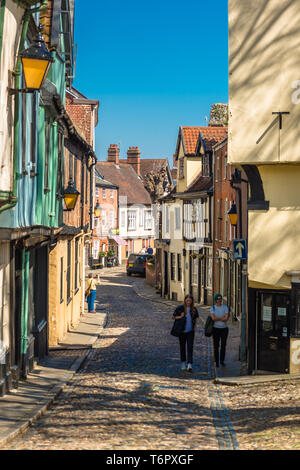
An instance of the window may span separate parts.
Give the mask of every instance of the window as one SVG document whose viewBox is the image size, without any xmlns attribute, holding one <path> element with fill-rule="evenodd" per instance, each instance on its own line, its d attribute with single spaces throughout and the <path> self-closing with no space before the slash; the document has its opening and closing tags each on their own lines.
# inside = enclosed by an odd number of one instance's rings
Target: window
<svg viewBox="0 0 300 470">
<path fill-rule="evenodd" d="M 99 198 L 100 194 L 100 192 L 99 187 L 96 187 L 95 192 L 96 199 L 97 198 Z"/>
<path fill-rule="evenodd" d="M 37 111 L 38 113 L 37 105 L 38 101 L 37 100 L 37 93 L 33 91 L 32 98 L 31 123 L 31 168 L 30 173 L 31 177 L 33 177 L 37 175 L 36 170 L 36 165 L 37 143 Z"/>
<path fill-rule="evenodd" d="M 67 287 L 67 303 L 68 301 L 68 304 L 71 299 L 71 243 L 70 239 L 67 243 L 67 271 L 66 275 Z"/>
<path fill-rule="evenodd" d="M 58 158 L 57 177 L 57 194 L 61 195 L 63 191 L 62 183 L 63 181 L 62 175 L 63 175 L 62 163 L 63 161 L 63 131 L 59 129 L 58 138 Z"/>
<path fill-rule="evenodd" d="M 114 197 L 114 190 L 112 189 L 110 189 L 110 198 L 113 199 Z"/>
<path fill-rule="evenodd" d="M 60 303 L 64 302 L 63 301 L 63 286 L 64 288 L 63 283 L 63 265 L 64 265 L 63 261 L 63 257 L 61 257 L 60 262 Z"/>
<path fill-rule="evenodd" d="M 106 226 L 106 211 L 104 210 L 102 210 L 102 225 L 103 227 Z"/>
<path fill-rule="evenodd" d="M 102 194 L 103 199 L 106 199 L 106 189 L 104 188 L 103 187 Z"/>
<path fill-rule="evenodd" d="M 144 229 L 147 230 L 151 230 L 152 228 L 152 215 L 151 210 L 145 210 L 144 213 Z"/>
<path fill-rule="evenodd" d="M 49 119 L 46 119 L 45 124 L 45 163 L 44 172 L 45 170 L 44 177 L 44 190 L 45 192 L 49 192 L 50 190 L 48 186 L 49 186 L 49 169 L 50 139 L 50 134 L 51 124 Z"/>
<path fill-rule="evenodd" d="M 184 178 L 184 158 L 180 158 L 179 161 L 179 178 Z"/>
<path fill-rule="evenodd" d="M 136 230 L 136 210 L 128 210 L 128 230 Z"/>
<path fill-rule="evenodd" d="M 74 282 L 74 290 L 76 291 L 78 288 L 78 264 L 79 260 L 78 259 L 78 246 L 79 240 L 77 239 L 75 239 L 75 262 L 74 269 L 75 267 Z"/>
<path fill-rule="evenodd" d="M 114 227 L 114 211 L 110 211 L 109 214 L 109 227 L 112 228 Z"/>
<path fill-rule="evenodd" d="M 224 241 L 227 241 L 228 222 L 228 200 L 226 197 L 225 201 L 224 216 Z"/>
<path fill-rule="evenodd" d="M 26 143 L 27 137 L 26 133 L 27 115 L 27 94 L 23 92 L 22 97 L 22 174 L 25 175 L 27 174 L 26 167 Z"/>
<path fill-rule="evenodd" d="M 175 207 L 175 230 L 180 230 L 181 228 L 181 208 L 179 207 Z"/>
<path fill-rule="evenodd" d="M 182 280 L 182 274 L 181 259 L 181 255 L 179 254 L 177 254 L 177 278 L 180 283 Z"/>
<path fill-rule="evenodd" d="M 225 153 L 224 162 L 224 178 L 226 181 L 228 173 L 228 167 L 227 169 L 228 164 L 227 162 L 228 158 L 227 157 L 227 153 Z"/>
<path fill-rule="evenodd" d="M 173 253 L 171 253 L 171 280 L 175 280 L 175 254 Z"/>
<path fill-rule="evenodd" d="M 88 203 L 88 196 L 89 180 L 89 171 L 87 166 L 85 167 L 86 169 L 86 184 L 85 182 L 86 186 L 85 197 L 85 202 Z"/>
</svg>

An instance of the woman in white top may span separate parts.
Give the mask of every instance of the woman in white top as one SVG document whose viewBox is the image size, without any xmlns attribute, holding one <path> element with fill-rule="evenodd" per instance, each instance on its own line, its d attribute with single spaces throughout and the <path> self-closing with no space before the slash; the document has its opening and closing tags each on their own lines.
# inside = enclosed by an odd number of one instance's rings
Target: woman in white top
<svg viewBox="0 0 300 470">
<path fill-rule="evenodd" d="M 222 304 L 222 298 L 221 294 L 215 294 L 214 298 L 215 304 L 210 310 L 211 316 L 214 322 L 213 331 L 214 353 L 216 367 L 219 367 L 219 365 L 225 366 L 224 359 L 225 361 L 226 345 L 228 334 L 228 330 L 227 323 L 229 316 L 228 306 Z M 221 342 L 221 348 L 219 347 Z"/>
</svg>

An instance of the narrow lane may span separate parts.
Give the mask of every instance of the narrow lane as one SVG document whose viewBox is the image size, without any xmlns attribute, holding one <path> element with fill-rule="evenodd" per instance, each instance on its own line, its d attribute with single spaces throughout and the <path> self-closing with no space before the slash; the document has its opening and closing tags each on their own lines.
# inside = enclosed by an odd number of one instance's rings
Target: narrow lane
<svg viewBox="0 0 300 470">
<path fill-rule="evenodd" d="M 178 340 L 170 335 L 172 307 L 148 301 L 135 294 L 129 280 L 122 271 L 102 276 L 102 284 L 97 292 L 101 302 L 108 310 L 108 324 L 96 347 L 90 354 L 83 368 L 57 400 L 50 410 L 25 434 L 6 448 L 13 449 L 96 449 L 115 450 L 132 449 L 165 450 L 176 449 L 183 450 L 232 448 L 231 434 L 221 401 L 217 397 L 217 388 L 211 385 L 209 344 L 199 324 L 195 342 L 194 373 L 182 372 L 180 368 Z"/>
</svg>

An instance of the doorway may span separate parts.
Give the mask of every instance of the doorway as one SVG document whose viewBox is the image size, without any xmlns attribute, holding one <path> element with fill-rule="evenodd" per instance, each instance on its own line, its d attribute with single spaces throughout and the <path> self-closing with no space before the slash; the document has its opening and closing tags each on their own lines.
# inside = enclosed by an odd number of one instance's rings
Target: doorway
<svg viewBox="0 0 300 470">
<path fill-rule="evenodd" d="M 289 340 L 290 334 L 289 329 L 290 307 L 290 295 L 286 293 L 270 292 L 257 292 L 257 369 L 262 370 L 283 373 L 289 373 Z"/>
</svg>

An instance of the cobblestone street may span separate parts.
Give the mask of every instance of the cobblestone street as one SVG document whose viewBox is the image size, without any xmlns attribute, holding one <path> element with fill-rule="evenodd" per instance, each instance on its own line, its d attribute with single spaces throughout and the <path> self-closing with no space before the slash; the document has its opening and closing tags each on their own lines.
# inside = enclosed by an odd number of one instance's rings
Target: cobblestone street
<svg viewBox="0 0 300 470">
<path fill-rule="evenodd" d="M 133 289 L 133 280 L 124 274 L 124 269 L 117 269 L 110 274 L 104 273 L 97 294 L 108 313 L 108 322 L 94 349 L 90 352 L 82 368 L 44 416 L 25 433 L 9 444 L 5 449 L 52 450 L 156 450 L 201 450 L 273 448 L 280 449 L 299 448 L 299 410 L 297 406 L 299 383 L 263 385 L 256 387 L 227 387 L 213 384 L 210 341 L 204 337 L 201 322 L 198 323 L 195 345 L 194 373 L 180 371 L 178 340 L 170 335 L 173 307 L 169 304 L 151 302 L 137 295 Z"/>
</svg>

